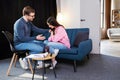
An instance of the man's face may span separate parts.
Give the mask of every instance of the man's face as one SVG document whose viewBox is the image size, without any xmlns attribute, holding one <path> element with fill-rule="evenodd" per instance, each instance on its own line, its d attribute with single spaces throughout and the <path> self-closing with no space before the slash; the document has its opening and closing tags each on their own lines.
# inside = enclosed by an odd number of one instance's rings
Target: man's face
<svg viewBox="0 0 120 80">
<path fill-rule="evenodd" d="M 33 20 L 35 17 L 35 13 L 29 13 L 31 14 L 27 15 L 27 20 L 29 21 L 33 21 Z"/>
</svg>

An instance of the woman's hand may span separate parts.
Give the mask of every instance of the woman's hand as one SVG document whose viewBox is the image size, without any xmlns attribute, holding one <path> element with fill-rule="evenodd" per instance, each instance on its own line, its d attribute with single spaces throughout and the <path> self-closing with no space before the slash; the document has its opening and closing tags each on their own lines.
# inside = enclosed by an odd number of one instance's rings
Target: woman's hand
<svg viewBox="0 0 120 80">
<path fill-rule="evenodd" d="M 37 35 L 36 38 L 38 40 L 44 40 L 45 38 L 45 36 L 39 35 Z"/>
<path fill-rule="evenodd" d="M 50 28 L 49 32 L 51 33 L 51 36 L 53 36 L 53 32 Z"/>
<path fill-rule="evenodd" d="M 52 31 L 50 28 L 49 32 L 51 33 Z"/>
<path fill-rule="evenodd" d="M 53 36 L 53 31 L 49 32 L 51 33 L 51 36 Z"/>
</svg>

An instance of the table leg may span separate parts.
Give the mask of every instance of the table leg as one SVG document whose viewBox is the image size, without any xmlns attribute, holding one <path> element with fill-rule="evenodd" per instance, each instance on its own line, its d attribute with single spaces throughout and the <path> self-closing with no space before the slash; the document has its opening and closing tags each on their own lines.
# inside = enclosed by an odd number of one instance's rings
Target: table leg
<svg viewBox="0 0 120 80">
<path fill-rule="evenodd" d="M 43 65 L 43 76 L 42 74 L 43 80 L 44 80 L 45 68 L 45 64 L 44 60 L 42 61 Z"/>
<path fill-rule="evenodd" d="M 55 67 L 53 66 L 53 62 L 51 62 L 53 69 L 53 71 L 54 73 L 56 79 L 57 77 L 55 70 Z"/>
<path fill-rule="evenodd" d="M 34 80 L 34 75 L 37 62 L 35 59 L 34 68 L 33 73 L 32 80 Z"/>
</svg>

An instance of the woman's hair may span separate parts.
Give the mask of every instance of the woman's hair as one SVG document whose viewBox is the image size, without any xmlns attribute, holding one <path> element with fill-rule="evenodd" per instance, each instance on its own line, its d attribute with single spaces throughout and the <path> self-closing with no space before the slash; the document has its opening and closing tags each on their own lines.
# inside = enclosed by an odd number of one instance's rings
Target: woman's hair
<svg viewBox="0 0 120 80">
<path fill-rule="evenodd" d="M 46 22 L 55 27 L 55 28 L 51 29 L 53 31 L 53 35 L 55 35 L 55 30 L 56 27 L 60 26 L 64 26 L 60 24 L 59 24 L 55 18 L 54 17 L 50 17 L 46 20 L 48 21 Z"/>
<path fill-rule="evenodd" d="M 23 9 L 23 15 L 29 15 L 31 13 L 35 13 L 35 11 L 32 7 L 28 6 L 25 6 Z"/>
<path fill-rule="evenodd" d="M 58 26 L 62 26 L 62 25 L 58 23 L 56 19 L 54 17 L 50 17 L 47 19 L 47 23 L 48 23 L 53 26 L 58 27 Z"/>
</svg>

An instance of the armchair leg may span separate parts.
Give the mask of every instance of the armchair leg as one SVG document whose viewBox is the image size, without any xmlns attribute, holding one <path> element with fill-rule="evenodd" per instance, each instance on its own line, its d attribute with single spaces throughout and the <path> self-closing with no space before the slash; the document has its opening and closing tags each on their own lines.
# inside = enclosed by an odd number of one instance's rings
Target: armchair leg
<svg viewBox="0 0 120 80">
<path fill-rule="evenodd" d="M 10 71 L 13 63 L 15 59 L 16 53 L 14 53 L 11 61 L 9 67 L 7 71 L 7 76 L 9 76 Z"/>
<path fill-rule="evenodd" d="M 76 60 L 74 60 L 73 69 L 74 67 L 74 72 L 77 72 L 76 65 Z"/>
<path fill-rule="evenodd" d="M 16 67 L 16 62 L 18 58 L 18 55 L 15 56 L 14 67 Z"/>
</svg>

